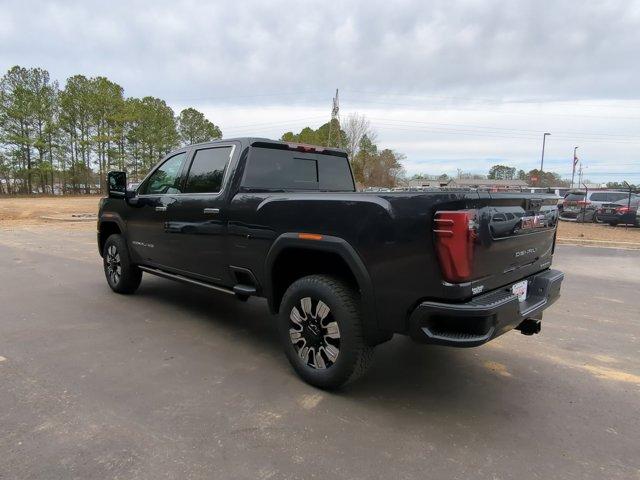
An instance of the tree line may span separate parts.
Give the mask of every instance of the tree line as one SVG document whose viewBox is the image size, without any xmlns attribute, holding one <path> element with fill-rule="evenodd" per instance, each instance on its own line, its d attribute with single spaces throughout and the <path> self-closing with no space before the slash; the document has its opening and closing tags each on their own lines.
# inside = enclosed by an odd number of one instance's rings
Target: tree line
<svg viewBox="0 0 640 480">
<path fill-rule="evenodd" d="M 164 100 L 149 96 L 141 98 L 125 97 L 123 87 L 103 76 L 90 77 L 75 75 L 67 79 L 62 88 L 44 69 L 15 66 L 5 73 L 0 80 L 0 194 L 66 193 L 97 193 L 104 187 L 106 172 L 114 169 L 127 171 L 132 181 L 140 180 L 159 158 L 177 146 L 222 138 L 222 131 L 195 108 L 185 108 L 177 116 Z"/>
<path fill-rule="evenodd" d="M 552 187 L 570 187 L 570 182 L 561 178 L 558 173 L 549 171 L 541 171 L 537 169 L 533 169 L 527 172 L 522 169 L 518 170 L 514 167 L 503 165 L 493 165 L 489 170 L 487 175 L 463 172 L 459 168 L 457 176 L 458 179 L 473 179 L 480 180 L 484 179 L 497 180 L 524 180 L 529 186 Z M 447 174 L 443 174 L 437 177 L 440 181 L 446 181 L 452 179 Z M 421 174 L 417 174 L 412 177 L 416 179 L 428 178 L 428 175 Z"/>
<path fill-rule="evenodd" d="M 194 108 L 186 108 L 177 115 L 163 99 L 147 96 L 142 98 L 126 97 L 121 86 L 103 76 L 89 77 L 80 74 L 69 77 L 62 87 L 45 69 L 14 66 L 0 78 L 0 195 L 31 194 L 80 194 L 99 193 L 104 190 L 106 173 L 110 170 L 126 171 L 131 182 L 139 181 L 162 156 L 178 146 L 222 138 L 222 130 Z M 352 114 L 342 123 L 334 119 L 315 129 L 307 126 L 298 133 L 286 132 L 281 140 L 345 148 L 352 163 L 354 175 L 359 186 L 395 187 L 405 173 L 401 163 L 405 156 L 390 149 L 378 147 L 375 133 L 364 115 Z"/>
</svg>

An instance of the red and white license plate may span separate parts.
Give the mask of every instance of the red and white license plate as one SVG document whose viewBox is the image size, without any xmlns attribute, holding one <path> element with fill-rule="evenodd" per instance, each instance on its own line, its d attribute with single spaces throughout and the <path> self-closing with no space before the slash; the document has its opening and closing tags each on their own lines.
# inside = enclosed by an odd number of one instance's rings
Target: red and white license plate
<svg viewBox="0 0 640 480">
<path fill-rule="evenodd" d="M 511 290 L 512 288 L 512 293 L 517 296 L 519 301 L 522 302 L 526 300 L 528 283 L 525 279 L 524 281 L 518 282 L 512 285 Z"/>
</svg>

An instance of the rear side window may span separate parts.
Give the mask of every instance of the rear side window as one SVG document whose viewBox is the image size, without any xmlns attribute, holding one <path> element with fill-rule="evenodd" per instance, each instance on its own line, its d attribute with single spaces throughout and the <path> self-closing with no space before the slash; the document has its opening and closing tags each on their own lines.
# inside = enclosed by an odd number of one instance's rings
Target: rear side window
<svg viewBox="0 0 640 480">
<path fill-rule="evenodd" d="M 617 204 L 625 206 L 629 204 L 632 206 L 638 206 L 640 203 L 640 197 L 632 196 L 630 200 L 629 201 L 628 195 L 627 197 L 623 199 L 616 202 Z"/>
<path fill-rule="evenodd" d="M 230 158 L 231 151 L 231 147 L 217 147 L 197 150 L 188 173 L 185 188 L 185 193 L 217 193 L 221 190 L 223 178 Z"/>
<path fill-rule="evenodd" d="M 348 161 L 346 157 L 268 148 L 252 147 L 247 160 L 242 186 L 246 188 L 260 190 L 294 190 L 323 191 L 354 191 L 354 187 Z"/>
<path fill-rule="evenodd" d="M 580 201 L 584 200 L 585 196 L 585 194 L 575 193 L 569 193 L 565 198 L 566 201 Z"/>
<path fill-rule="evenodd" d="M 604 201 L 612 201 L 610 198 L 610 194 L 604 193 L 594 193 L 590 196 L 590 200 L 593 201 L 603 202 Z"/>
<path fill-rule="evenodd" d="M 627 193 L 621 192 L 619 193 L 609 193 L 608 196 L 608 200 L 612 202 L 616 202 L 623 199 L 627 198 L 628 199 L 629 194 Z"/>
</svg>

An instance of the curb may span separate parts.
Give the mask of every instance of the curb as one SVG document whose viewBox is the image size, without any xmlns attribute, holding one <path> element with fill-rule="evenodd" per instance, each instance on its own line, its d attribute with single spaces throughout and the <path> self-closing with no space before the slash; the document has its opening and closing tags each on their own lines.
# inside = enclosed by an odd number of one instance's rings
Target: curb
<svg viewBox="0 0 640 480">
<path fill-rule="evenodd" d="M 588 246 L 608 248 L 613 248 L 635 250 L 640 250 L 640 243 L 630 242 L 618 242 L 603 240 L 593 240 L 578 238 L 557 238 L 557 244 L 569 245 Z"/>
<path fill-rule="evenodd" d="M 93 222 L 97 221 L 97 214 L 64 214 L 66 215 L 52 216 L 42 216 L 39 218 L 46 220 L 52 221 L 73 222 Z"/>
</svg>

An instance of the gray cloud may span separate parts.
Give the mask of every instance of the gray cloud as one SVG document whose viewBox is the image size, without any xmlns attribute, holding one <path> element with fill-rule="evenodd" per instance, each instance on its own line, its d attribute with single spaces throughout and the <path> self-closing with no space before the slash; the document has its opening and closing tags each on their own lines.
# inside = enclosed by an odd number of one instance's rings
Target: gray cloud
<svg viewBox="0 0 640 480">
<path fill-rule="evenodd" d="M 528 170 L 539 165 L 541 132 L 552 131 L 545 164 L 564 174 L 570 169 L 573 147 L 580 144 L 580 153 L 592 179 L 639 180 L 637 159 L 640 119 L 640 55 L 640 1 L 444 0 L 351 1 L 315 2 L 296 0 L 195 2 L 190 0 L 42 2 L 5 0 L 0 11 L 0 70 L 16 65 L 45 67 L 61 83 L 72 74 L 104 75 L 122 85 L 129 96 L 155 95 L 167 100 L 175 109 L 190 105 L 201 109 L 229 135 L 257 134 L 278 138 L 285 130 L 298 130 L 308 124 L 317 126 L 327 119 L 332 90 L 340 86 L 344 113 L 356 110 L 370 117 L 382 144 L 406 153 L 408 172 L 453 173 L 458 168 L 483 174 L 496 159 Z"/>
<path fill-rule="evenodd" d="M 638 98 L 637 80 L 640 75 L 640 2 L 559 1 L 369 1 L 347 2 L 258 1 L 202 2 L 156 0 L 151 2 L 7 2 L 0 12 L 0 65 L 5 69 L 14 64 L 44 66 L 61 80 L 74 73 L 103 74 L 121 83 L 130 95 L 154 94 L 170 100 L 191 99 L 218 99 L 260 93 L 304 91 L 310 100 L 314 92 L 327 91 L 334 87 L 401 93 L 464 95 L 519 98 Z"/>
</svg>

